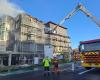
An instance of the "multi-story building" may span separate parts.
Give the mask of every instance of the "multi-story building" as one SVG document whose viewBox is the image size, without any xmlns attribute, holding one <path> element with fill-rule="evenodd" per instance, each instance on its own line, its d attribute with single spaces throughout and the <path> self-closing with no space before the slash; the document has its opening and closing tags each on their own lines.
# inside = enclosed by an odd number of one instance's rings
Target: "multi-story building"
<svg viewBox="0 0 100 80">
<path fill-rule="evenodd" d="M 53 54 L 60 55 L 65 59 L 69 57 L 69 53 L 71 49 L 70 40 L 70 38 L 67 33 L 67 28 L 58 25 L 52 22 L 45 23 L 27 14 L 20 14 L 15 18 L 13 18 L 9 16 L 2 17 L 0 20 L 0 53 L 0 64 L 3 65 L 10 65 L 8 66 L 14 65 L 18 65 L 27 64 L 31 65 L 35 63 L 36 62 L 40 63 L 44 56 L 45 56 L 44 51 L 45 44 L 46 45 L 51 45 L 53 49 Z M 56 33 L 50 34 L 48 34 L 48 29 L 49 31 L 54 28 L 57 26 Z M 37 60 L 38 58 L 38 62 Z"/>
<path fill-rule="evenodd" d="M 12 17 L 8 16 L 2 16 L 0 19 L 0 64 L 8 65 L 9 55 L 10 57 L 9 52 L 5 52 L 8 51 L 13 51 L 14 49 L 14 42 L 15 40 L 14 33 L 15 21 Z"/>
<path fill-rule="evenodd" d="M 71 51 L 71 47 L 70 36 L 69 38 L 68 34 L 67 30 L 68 32 L 67 28 L 64 27 L 54 23 L 50 21 L 51 22 L 46 23 L 46 27 L 50 29 L 51 30 L 55 28 L 56 27 L 57 27 L 55 33 L 51 34 L 49 32 L 49 35 L 47 31 L 48 37 L 47 38 L 52 46 L 53 46 L 53 50 L 54 54 L 60 56 L 58 57 L 62 57 L 66 59 L 67 58 L 68 58 L 70 53 L 69 52 Z"/>
<path fill-rule="evenodd" d="M 15 29 L 16 31 L 15 36 L 16 40 L 15 51 L 17 52 L 21 52 L 22 55 L 20 55 L 24 57 L 22 58 L 26 58 L 28 61 L 28 57 L 30 61 L 27 62 L 33 63 L 34 59 L 34 57 L 38 57 L 40 61 L 43 57 L 44 56 L 43 52 L 44 54 L 44 37 L 43 39 L 44 33 L 44 26 L 45 26 L 43 22 L 38 20 L 37 19 L 30 16 L 30 15 L 25 14 L 21 14 L 17 16 L 16 19 L 16 25 Z"/>
</svg>

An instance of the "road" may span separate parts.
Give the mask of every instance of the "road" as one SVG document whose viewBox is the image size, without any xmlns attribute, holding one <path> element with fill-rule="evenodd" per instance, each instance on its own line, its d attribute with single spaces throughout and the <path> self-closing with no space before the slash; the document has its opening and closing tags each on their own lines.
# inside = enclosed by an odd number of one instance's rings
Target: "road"
<svg viewBox="0 0 100 80">
<path fill-rule="evenodd" d="M 100 69 L 93 69 L 95 68 L 88 70 L 87 70 L 83 68 L 79 65 L 75 65 L 75 71 L 73 72 L 71 68 L 72 68 L 71 64 L 70 67 L 68 65 L 64 65 L 61 69 L 61 71 L 60 75 L 55 75 L 51 73 L 49 76 L 45 77 L 44 78 L 43 71 L 39 70 L 41 71 L 30 72 L 19 74 L 14 75 L 16 74 L 12 75 L 4 76 L 2 76 L 1 75 L 0 80 L 100 80 Z"/>
</svg>

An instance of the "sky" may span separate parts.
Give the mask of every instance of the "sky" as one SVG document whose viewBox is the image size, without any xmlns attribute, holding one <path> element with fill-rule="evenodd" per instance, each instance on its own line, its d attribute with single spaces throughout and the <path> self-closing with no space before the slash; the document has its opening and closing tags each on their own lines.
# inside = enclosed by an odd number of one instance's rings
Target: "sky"
<svg viewBox="0 0 100 80">
<path fill-rule="evenodd" d="M 17 5 L 21 9 L 25 12 L 34 17 L 38 18 L 38 19 L 43 21 L 46 22 L 50 21 L 54 22 L 58 24 L 60 21 L 62 19 L 75 8 L 78 2 L 82 3 L 88 10 L 91 13 L 100 21 L 100 10 L 99 6 L 100 4 L 100 0 L 11 0 L 11 2 Z M 71 38 L 71 42 L 72 48 L 77 48 L 79 44 L 80 41 L 82 41 L 96 39 L 100 38 L 100 27 L 93 22 L 90 18 L 86 17 L 86 15 L 83 15 L 85 14 L 79 11 L 68 20 L 64 22 L 63 26 L 67 28 L 68 28 L 68 34 Z"/>
</svg>

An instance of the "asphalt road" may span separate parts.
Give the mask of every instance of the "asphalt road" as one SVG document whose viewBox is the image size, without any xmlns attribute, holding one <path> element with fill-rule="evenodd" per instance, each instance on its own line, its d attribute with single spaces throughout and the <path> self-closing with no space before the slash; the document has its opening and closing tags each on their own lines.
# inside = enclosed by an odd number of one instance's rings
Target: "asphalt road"
<svg viewBox="0 0 100 80">
<path fill-rule="evenodd" d="M 69 67 L 65 67 L 64 65 L 64 68 L 62 68 L 60 75 L 55 75 L 51 73 L 50 75 L 45 77 L 43 74 L 43 71 L 30 72 L 19 74 L 14 75 L 4 76 L 2 77 L 1 75 L 0 80 L 100 80 L 100 69 L 94 69 L 94 68 L 90 70 L 86 70 L 78 65 L 78 66 L 75 67 L 75 71 L 74 72 L 71 70 L 71 66 Z"/>
</svg>

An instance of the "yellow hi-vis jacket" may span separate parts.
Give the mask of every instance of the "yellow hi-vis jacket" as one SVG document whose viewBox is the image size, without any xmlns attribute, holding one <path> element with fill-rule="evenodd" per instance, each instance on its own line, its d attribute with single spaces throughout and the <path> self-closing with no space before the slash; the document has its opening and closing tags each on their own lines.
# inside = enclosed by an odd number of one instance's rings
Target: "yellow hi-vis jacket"
<svg viewBox="0 0 100 80">
<path fill-rule="evenodd" d="M 43 59 L 43 66 L 45 67 L 49 67 L 51 62 L 51 59 L 47 58 Z"/>
</svg>

